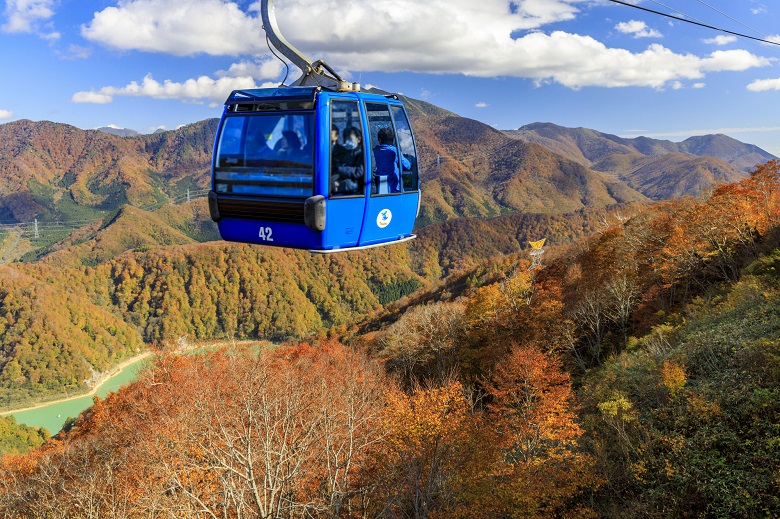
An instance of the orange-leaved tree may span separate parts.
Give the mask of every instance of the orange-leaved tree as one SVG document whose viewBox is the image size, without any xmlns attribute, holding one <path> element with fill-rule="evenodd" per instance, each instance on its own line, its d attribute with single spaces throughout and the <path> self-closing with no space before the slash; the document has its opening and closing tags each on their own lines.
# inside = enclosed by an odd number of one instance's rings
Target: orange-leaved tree
<svg viewBox="0 0 780 519">
<path fill-rule="evenodd" d="M 579 449 L 578 440 L 582 434 L 572 402 L 573 396 L 569 376 L 555 357 L 532 344 L 522 344 L 514 347 L 508 357 L 498 364 L 490 379 L 484 384 L 491 401 L 488 405 L 490 420 L 498 431 L 497 437 L 504 459 L 501 476 L 497 478 L 495 491 L 504 507 L 504 515 L 508 517 L 548 517 L 562 512 L 567 509 L 568 502 L 586 490 L 596 488 L 599 484 L 591 457 Z"/>
<path fill-rule="evenodd" d="M 387 514 L 394 517 L 478 517 L 479 503 L 477 488 L 485 486 L 496 457 L 478 415 L 472 412 L 459 382 L 452 382 L 440 387 L 415 389 L 410 395 L 396 390 L 390 393 L 384 415 L 387 437 L 377 460 L 379 479 L 377 502 L 381 508 L 372 511 L 375 515 Z"/>
</svg>

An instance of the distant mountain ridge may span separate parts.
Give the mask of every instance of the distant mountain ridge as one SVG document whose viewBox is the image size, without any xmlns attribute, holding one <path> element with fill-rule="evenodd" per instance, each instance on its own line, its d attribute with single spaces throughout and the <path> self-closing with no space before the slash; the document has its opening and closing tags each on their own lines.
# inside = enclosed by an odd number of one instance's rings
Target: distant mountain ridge
<svg viewBox="0 0 780 519">
<path fill-rule="evenodd" d="M 110 134 L 122 137 L 132 137 L 141 135 L 141 133 L 135 130 L 124 128 L 120 128 L 109 126 L 96 128 L 98 130 Z"/>
<path fill-rule="evenodd" d="M 723 134 L 714 134 L 690 137 L 680 142 L 654 139 L 646 137 L 625 138 L 585 128 L 569 128 L 549 123 L 533 123 L 505 133 L 530 142 L 536 142 L 545 146 L 572 159 L 590 166 L 601 161 L 605 155 L 612 153 L 636 153 L 653 157 L 671 153 L 684 153 L 702 157 L 707 156 L 719 159 L 743 171 L 749 171 L 758 164 L 778 158 L 755 145 L 744 143 Z"/>
<path fill-rule="evenodd" d="M 515 212 L 562 214 L 586 208 L 598 208 L 620 203 L 648 201 L 646 197 L 617 179 L 605 176 L 537 144 L 523 142 L 478 121 L 451 115 L 416 117 L 412 115 L 416 135 L 420 146 L 421 166 L 423 173 L 423 198 L 420 216 L 421 226 L 457 217 L 492 217 Z"/>
<path fill-rule="evenodd" d="M 521 140 L 540 144 L 584 166 L 613 176 L 650 198 L 657 200 L 689 195 L 699 195 L 714 184 L 737 182 L 756 166 L 776 157 L 754 145 L 746 144 L 721 134 L 691 137 L 679 143 L 645 137 L 625 138 L 584 128 L 568 128 L 549 123 L 533 123 L 505 133 Z"/>
<path fill-rule="evenodd" d="M 121 137 L 96 130 L 82 130 L 66 124 L 21 120 L 0 125 L 0 219 L 7 223 L 30 221 L 34 218 L 46 221 L 67 221 L 99 218 L 127 203 L 141 207 L 164 203 L 186 192 L 186 188 L 206 188 L 209 183 L 209 170 L 216 120 L 201 121 L 170 132 L 129 137 Z"/>
<path fill-rule="evenodd" d="M 95 130 L 83 130 L 63 124 L 22 120 L 0 125 L 0 220 L 6 223 L 40 221 L 82 221 L 98 219 L 126 204 L 144 208 L 161 205 L 181 196 L 190 188 L 199 190 L 208 189 L 211 152 L 217 123 L 215 119 L 191 124 L 177 130 L 149 135 L 122 137 Z M 420 151 L 424 198 L 421 225 L 462 216 L 489 217 L 517 211 L 527 211 L 560 214 L 581 209 L 644 200 L 643 196 L 631 189 L 534 144 L 526 144 L 477 121 L 459 117 L 424 101 L 406 100 L 415 127 Z"/>
</svg>

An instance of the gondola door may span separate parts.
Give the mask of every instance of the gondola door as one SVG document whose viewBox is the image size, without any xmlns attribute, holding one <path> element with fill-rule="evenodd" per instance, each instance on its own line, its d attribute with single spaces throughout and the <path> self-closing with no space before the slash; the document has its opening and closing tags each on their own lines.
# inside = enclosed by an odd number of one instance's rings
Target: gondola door
<svg viewBox="0 0 780 519">
<path fill-rule="evenodd" d="M 407 116 L 401 104 L 397 102 L 365 102 L 369 133 L 370 181 L 369 195 L 360 242 L 361 247 L 409 237 L 412 232 L 420 201 L 417 158 L 413 135 Z"/>
<path fill-rule="evenodd" d="M 343 248 L 357 246 L 360 236 L 361 226 L 364 219 L 366 192 L 366 151 L 363 136 L 364 127 L 358 102 L 354 96 L 324 94 L 329 97 L 330 117 L 322 120 L 328 122 L 327 128 L 322 128 L 322 134 L 330 135 L 327 157 L 328 171 L 328 184 L 327 189 L 328 197 L 326 213 L 325 240 L 327 248 Z"/>
</svg>

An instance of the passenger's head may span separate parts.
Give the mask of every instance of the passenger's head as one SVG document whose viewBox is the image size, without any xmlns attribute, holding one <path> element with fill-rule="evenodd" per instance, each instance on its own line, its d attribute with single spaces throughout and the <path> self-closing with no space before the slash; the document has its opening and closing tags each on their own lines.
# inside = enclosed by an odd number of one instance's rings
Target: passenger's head
<svg viewBox="0 0 780 519">
<path fill-rule="evenodd" d="M 395 139 L 393 130 L 389 127 L 382 127 L 378 132 L 377 137 L 379 144 L 393 144 Z"/>
<path fill-rule="evenodd" d="M 334 143 L 338 141 L 339 135 L 339 130 L 338 128 L 334 123 L 331 128 L 331 142 Z"/>
<path fill-rule="evenodd" d="M 357 143 L 360 143 L 362 139 L 362 132 L 357 128 L 353 127 L 349 127 L 344 129 L 343 134 L 343 138 L 345 142 L 349 141 L 353 141 Z"/>
<path fill-rule="evenodd" d="M 287 130 L 282 132 L 283 139 L 286 140 L 286 147 L 295 150 L 300 150 L 302 144 L 299 137 L 298 137 L 297 133 L 291 130 Z"/>
</svg>

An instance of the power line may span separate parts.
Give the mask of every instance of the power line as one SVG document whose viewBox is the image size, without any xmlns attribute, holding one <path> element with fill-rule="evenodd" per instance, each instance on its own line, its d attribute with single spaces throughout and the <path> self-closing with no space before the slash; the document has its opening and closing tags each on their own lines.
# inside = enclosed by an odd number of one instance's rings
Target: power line
<svg viewBox="0 0 780 519">
<path fill-rule="evenodd" d="M 695 0 L 714 11 L 747 28 L 763 37 L 765 40 L 768 37 L 763 33 L 752 27 L 751 27 L 737 19 L 707 3 L 702 0 Z M 652 2 L 663 7 L 679 14 L 686 20 L 692 20 L 704 24 L 706 23 L 675 8 L 665 4 L 657 0 L 649 0 Z"/>
<path fill-rule="evenodd" d="M 703 21 L 698 19 L 683 12 L 673 7 L 667 5 L 657 0 L 650 0 L 651 2 L 669 10 L 677 13 L 687 20 L 693 20 L 701 23 L 705 23 Z"/>
<path fill-rule="evenodd" d="M 744 38 L 753 40 L 769 44 L 780 46 L 780 42 L 760 38 L 724 29 L 693 20 L 680 17 L 632 4 L 619 0 L 608 0 L 611 2 L 630 7 L 655 14 L 673 19 L 679 21 L 707 28 Z"/>
<path fill-rule="evenodd" d="M 752 27 L 740 21 L 710 5 L 702 0 L 696 0 L 700 3 L 717 12 L 722 15 L 743 26 L 751 30 L 765 38 L 766 38 L 766 35 Z"/>
</svg>

